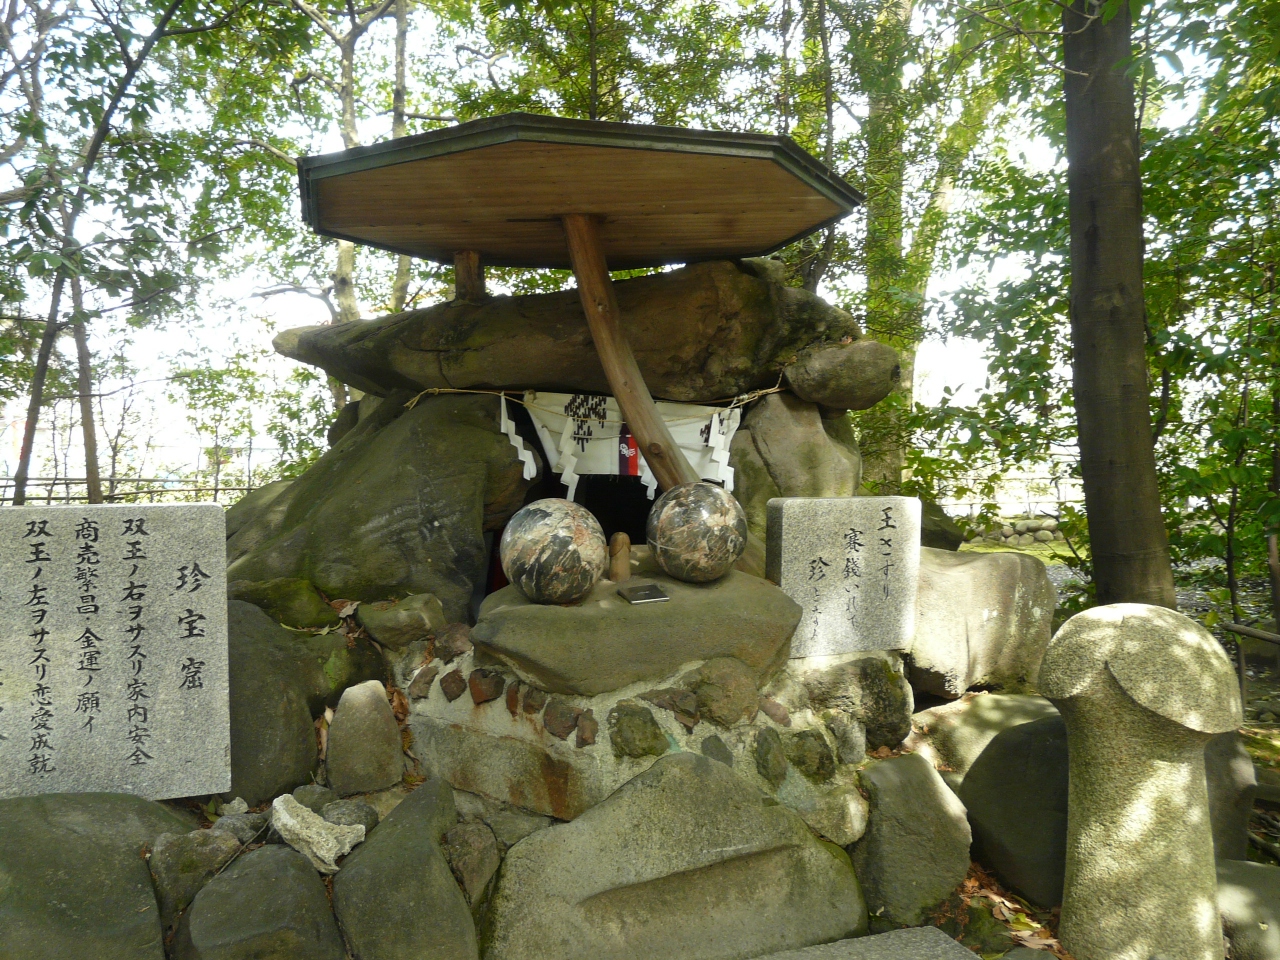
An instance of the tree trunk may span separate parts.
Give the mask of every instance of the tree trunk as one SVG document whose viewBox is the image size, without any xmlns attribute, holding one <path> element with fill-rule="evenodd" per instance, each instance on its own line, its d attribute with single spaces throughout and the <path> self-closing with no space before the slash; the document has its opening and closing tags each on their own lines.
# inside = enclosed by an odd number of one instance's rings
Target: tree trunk
<svg viewBox="0 0 1280 960">
<path fill-rule="evenodd" d="M 83 295 L 80 278 L 73 275 L 71 279 L 73 306 L 75 313 L 73 331 L 77 352 L 79 406 L 80 410 L 86 473 L 87 501 L 91 504 L 99 504 L 104 502 L 100 476 L 95 416 L 92 393 L 93 387 L 91 357 L 87 342 L 87 333 L 83 317 Z"/>
<path fill-rule="evenodd" d="M 26 489 L 38 422 L 43 403 L 43 393 L 49 365 L 59 332 L 59 308 L 66 277 L 65 271 L 60 268 L 56 275 L 51 293 L 51 302 L 33 373 L 27 415 L 17 468 L 15 472 L 12 505 L 21 507 L 26 501 Z"/>
<path fill-rule="evenodd" d="M 1124 3 L 1110 22 L 1103 24 L 1098 4 L 1076 0 L 1063 15 L 1070 238 L 1073 375 L 1082 474 L 1098 603 L 1139 602 L 1177 608 L 1167 538 L 1161 514 L 1152 438 L 1144 320 L 1141 189 L 1133 82 L 1124 70 L 1132 55 L 1130 12 Z"/>
</svg>

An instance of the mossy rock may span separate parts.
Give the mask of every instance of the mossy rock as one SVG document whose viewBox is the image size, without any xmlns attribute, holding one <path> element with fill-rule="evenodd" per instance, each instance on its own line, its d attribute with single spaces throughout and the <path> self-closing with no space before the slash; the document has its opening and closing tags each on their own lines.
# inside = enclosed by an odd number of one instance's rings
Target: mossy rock
<svg viewBox="0 0 1280 960">
<path fill-rule="evenodd" d="M 342 621 L 337 613 L 319 594 L 309 581 L 301 578 L 277 578 L 265 581 L 235 580 L 228 584 L 228 596 L 257 605 L 273 619 L 286 626 L 301 629 L 319 629 L 338 626 Z"/>
</svg>

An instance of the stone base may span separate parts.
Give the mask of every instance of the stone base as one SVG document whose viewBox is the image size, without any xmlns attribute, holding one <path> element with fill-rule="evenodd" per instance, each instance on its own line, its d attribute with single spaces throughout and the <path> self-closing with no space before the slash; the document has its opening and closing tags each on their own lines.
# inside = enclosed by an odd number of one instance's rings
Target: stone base
<svg viewBox="0 0 1280 960">
<path fill-rule="evenodd" d="M 973 953 L 933 926 L 900 930 L 874 936 L 851 939 L 768 955 L 757 960 L 962 960 L 973 957 Z"/>
<path fill-rule="evenodd" d="M 705 755 L 731 766 L 737 774 L 798 812 L 817 833 L 842 846 L 854 842 L 865 828 L 865 802 L 856 789 L 857 765 L 866 758 L 861 746 L 856 757 L 844 751 L 821 714 L 802 705 L 791 711 L 755 690 L 748 668 L 729 659 L 688 663 L 668 676 L 591 697 L 548 694 L 500 670 L 481 653 L 471 651 L 444 665 L 435 660 L 426 669 L 439 669 L 423 697 L 412 699 L 409 721 L 414 752 L 427 770 L 460 790 L 561 820 L 572 820 L 599 803 L 662 756 L 681 752 Z M 395 670 L 396 681 L 407 690 L 421 658 L 406 656 Z M 746 691 L 729 686 L 733 677 L 745 678 Z M 740 707 L 737 717 L 725 708 L 729 703 Z"/>
</svg>

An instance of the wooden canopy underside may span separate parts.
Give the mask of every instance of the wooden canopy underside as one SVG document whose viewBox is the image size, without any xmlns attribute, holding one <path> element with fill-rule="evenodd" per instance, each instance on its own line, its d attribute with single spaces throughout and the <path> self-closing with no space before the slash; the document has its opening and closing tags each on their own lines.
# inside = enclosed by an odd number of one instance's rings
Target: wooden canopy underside
<svg viewBox="0 0 1280 960">
<path fill-rule="evenodd" d="M 565 142 L 560 128 L 576 123 L 549 118 L 519 118 L 500 131 L 509 139 L 472 145 L 461 135 L 435 143 L 425 134 L 416 152 L 409 144 L 377 152 L 377 147 L 304 160 L 301 167 L 305 215 L 318 232 L 447 264 L 459 250 L 479 251 L 481 263 L 494 266 L 570 267 L 561 217 L 570 213 L 595 217 L 611 270 L 767 254 L 844 215 L 861 199 L 857 192 L 813 163 L 784 138 L 706 134 L 711 144 L 662 143 L 652 136 L 632 147 L 614 135 L 613 142 Z M 550 129 L 562 142 L 536 138 Z M 622 124 L 593 124 L 597 127 L 620 128 Z"/>
</svg>

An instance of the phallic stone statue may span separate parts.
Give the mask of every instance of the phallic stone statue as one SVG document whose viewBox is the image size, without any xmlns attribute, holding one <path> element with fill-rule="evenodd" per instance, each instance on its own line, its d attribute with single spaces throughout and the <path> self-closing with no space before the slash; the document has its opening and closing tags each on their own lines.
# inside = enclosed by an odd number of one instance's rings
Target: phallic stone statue
<svg viewBox="0 0 1280 960">
<path fill-rule="evenodd" d="M 1039 674 L 1040 691 L 1056 705 L 1068 725 L 1069 791 L 1065 886 L 1060 931 L 1061 943 L 1078 960 L 1221 960 L 1223 952 L 1204 761 L 1204 746 L 1212 735 L 1235 729 L 1242 721 L 1241 701 L 1232 665 L 1218 642 L 1202 626 L 1169 609 L 1141 604 L 1113 604 L 1081 612 L 1063 625 L 1048 646 Z"/>
</svg>

